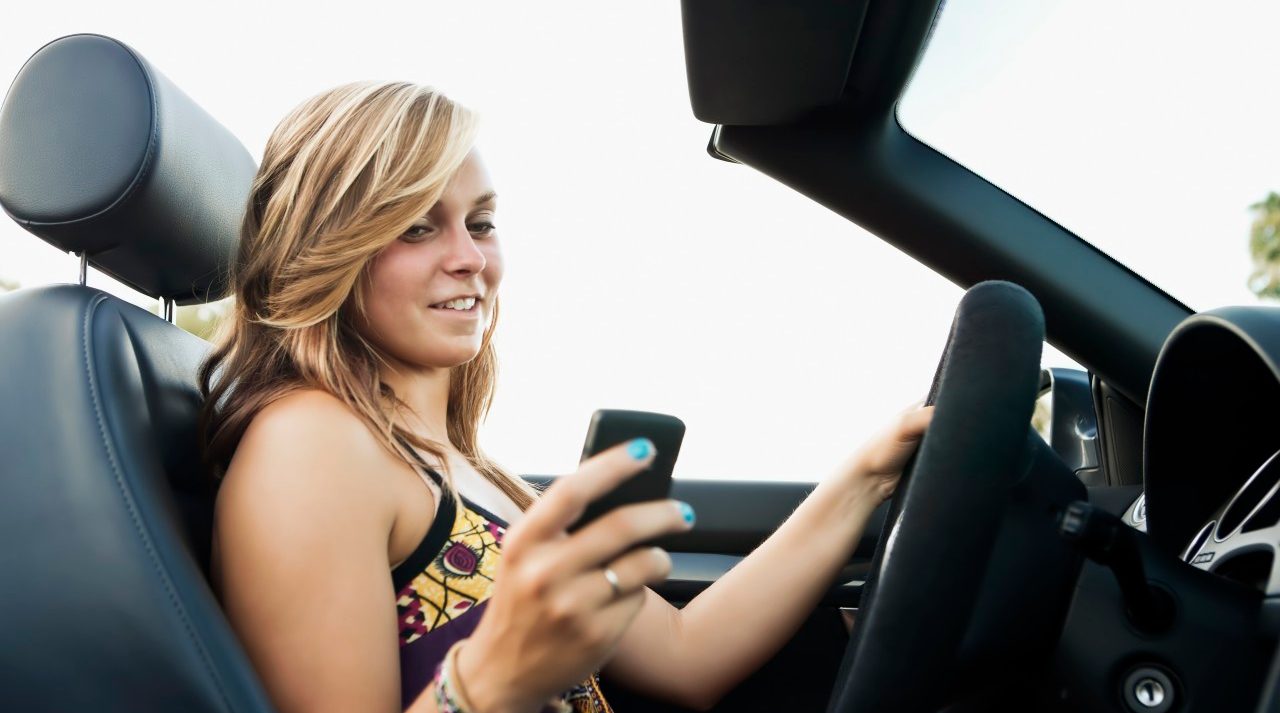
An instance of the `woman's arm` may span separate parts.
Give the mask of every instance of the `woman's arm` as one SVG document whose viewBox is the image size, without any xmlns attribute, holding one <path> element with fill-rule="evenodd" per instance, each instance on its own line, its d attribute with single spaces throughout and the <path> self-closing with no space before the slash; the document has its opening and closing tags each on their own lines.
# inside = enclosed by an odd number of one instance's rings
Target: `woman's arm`
<svg viewBox="0 0 1280 713">
<path fill-rule="evenodd" d="M 775 533 L 746 558 L 679 611 L 649 590 L 645 604 L 604 671 L 610 678 L 629 687 L 696 709 L 708 708 L 775 653 L 809 615 L 842 566 L 848 562 L 873 510 L 892 492 L 902 468 L 932 416 L 932 408 L 908 411 L 893 428 L 869 443 L 831 478 L 820 484 Z"/>
<path fill-rule="evenodd" d="M 400 710 L 395 598 L 388 570 L 388 541 L 395 515 L 394 491 L 377 479 L 396 475 L 394 468 L 409 468 L 384 451 L 363 423 L 334 397 L 316 391 L 292 393 L 263 410 L 250 424 L 233 458 L 217 499 L 215 541 L 218 554 L 215 565 L 223 607 L 274 704 L 281 712 L 368 711 L 390 713 Z"/>
</svg>

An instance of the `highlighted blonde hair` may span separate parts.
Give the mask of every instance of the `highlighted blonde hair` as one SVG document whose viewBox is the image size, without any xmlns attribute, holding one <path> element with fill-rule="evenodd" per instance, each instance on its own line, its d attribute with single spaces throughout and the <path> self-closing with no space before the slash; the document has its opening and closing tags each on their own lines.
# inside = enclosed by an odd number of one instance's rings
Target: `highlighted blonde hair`
<svg viewBox="0 0 1280 713">
<path fill-rule="evenodd" d="M 365 422 L 385 448 L 416 468 L 416 460 L 405 444 L 431 454 L 444 470 L 450 495 L 457 498 L 443 445 L 410 432 L 402 422 L 406 406 L 378 376 L 387 363 L 381 351 L 358 333 L 371 260 L 433 206 L 473 146 L 477 125 L 475 114 L 431 88 L 411 84 L 362 82 L 344 85 L 315 96 L 292 111 L 270 136 L 250 195 L 231 281 L 236 302 L 198 375 L 204 401 L 199 430 L 215 478 L 221 477 L 252 418 L 270 403 L 300 388 L 318 388 L 340 399 Z M 537 491 L 484 455 L 477 443 L 477 430 L 491 404 L 496 381 L 496 356 L 491 340 L 497 322 L 498 302 L 493 300 L 493 320 L 486 329 L 478 356 L 450 370 L 446 436 L 471 465 L 524 509 L 532 503 Z"/>
</svg>

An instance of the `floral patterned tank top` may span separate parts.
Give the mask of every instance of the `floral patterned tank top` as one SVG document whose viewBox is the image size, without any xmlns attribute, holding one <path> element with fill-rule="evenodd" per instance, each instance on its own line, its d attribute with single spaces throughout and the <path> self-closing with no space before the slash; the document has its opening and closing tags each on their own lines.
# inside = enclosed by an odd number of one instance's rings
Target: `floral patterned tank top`
<svg viewBox="0 0 1280 713">
<path fill-rule="evenodd" d="M 437 666 L 454 643 L 471 635 L 477 626 L 491 593 L 507 526 L 505 521 L 463 497 L 463 508 L 456 507 L 452 498 L 441 496 L 436 515 L 429 530 L 413 553 L 392 570 L 398 618 L 402 709 L 407 708 L 430 683 Z M 564 699 L 574 713 L 614 713 L 601 691 L 598 675 L 593 676 L 563 694 Z M 443 489 L 442 477 L 420 460 L 420 467 Z"/>
</svg>

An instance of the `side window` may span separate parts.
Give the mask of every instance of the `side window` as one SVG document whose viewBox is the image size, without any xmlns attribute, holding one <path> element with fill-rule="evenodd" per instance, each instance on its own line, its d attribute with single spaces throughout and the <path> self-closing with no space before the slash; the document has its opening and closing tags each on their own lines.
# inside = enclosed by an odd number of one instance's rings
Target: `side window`
<svg viewBox="0 0 1280 713">
<path fill-rule="evenodd" d="M 674 477 L 681 478 L 821 481 L 901 411 L 926 396 L 962 290 L 841 217 L 743 167 L 708 160 L 696 150 L 664 152 L 651 174 L 674 184 L 663 192 L 662 215 L 680 216 L 677 222 L 610 219 L 602 213 L 613 247 L 600 246 L 598 236 L 540 231 L 531 215 L 508 215 L 503 226 L 510 236 L 501 320 L 496 339 L 501 366 L 499 388 L 487 426 L 486 446 L 499 461 L 521 473 L 558 475 L 575 469 L 591 413 L 601 407 L 667 412 L 684 420 L 688 428 Z M 614 196 L 608 215 L 645 216 L 655 209 L 641 194 Z M 527 185 L 533 203 L 551 199 L 550 189 Z"/>
<path fill-rule="evenodd" d="M 627 408 L 671 413 L 683 419 L 689 428 L 676 471 L 676 477 L 820 481 L 906 407 L 925 397 L 962 290 L 840 217 L 747 169 L 707 160 L 696 152 L 674 151 L 666 158 L 704 189 L 697 201 L 670 196 L 671 210 L 686 217 L 682 228 L 659 230 L 637 221 L 611 230 L 618 245 L 601 246 L 596 230 L 545 232 L 553 216 L 537 212 L 549 189 L 511 180 L 503 189 L 513 195 L 503 219 L 507 272 L 502 289 L 502 317 L 495 336 L 501 367 L 494 407 L 482 432 L 485 448 L 509 469 L 528 474 L 558 474 L 574 470 L 591 413 L 597 408 Z M 5 257 L 2 289 L 75 279 L 79 263 L 11 225 L 0 226 L 0 251 Z M 207 340 L 232 305 L 226 302 L 177 308 L 176 323 Z M 90 269 L 88 283 L 158 313 L 159 304 Z M 640 213 L 647 209 L 643 197 L 614 197 L 611 212 Z M 1066 356 L 1047 348 L 1045 365 L 1075 366 Z M 587 226 L 606 218 L 587 215 Z"/>
</svg>

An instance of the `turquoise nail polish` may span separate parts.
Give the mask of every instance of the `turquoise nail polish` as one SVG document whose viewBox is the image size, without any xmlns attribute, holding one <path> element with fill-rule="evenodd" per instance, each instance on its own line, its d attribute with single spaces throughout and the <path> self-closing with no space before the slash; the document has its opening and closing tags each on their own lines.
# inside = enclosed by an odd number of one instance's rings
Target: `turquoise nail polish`
<svg viewBox="0 0 1280 713">
<path fill-rule="evenodd" d="M 688 503 L 680 501 L 679 506 L 684 521 L 691 526 L 693 525 L 696 519 L 694 509 Z"/>
<path fill-rule="evenodd" d="M 643 460 L 649 456 L 653 451 L 652 443 L 647 438 L 638 438 L 631 441 L 627 449 L 630 456 L 636 460 Z"/>
</svg>

